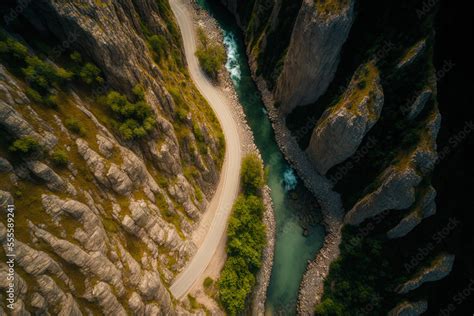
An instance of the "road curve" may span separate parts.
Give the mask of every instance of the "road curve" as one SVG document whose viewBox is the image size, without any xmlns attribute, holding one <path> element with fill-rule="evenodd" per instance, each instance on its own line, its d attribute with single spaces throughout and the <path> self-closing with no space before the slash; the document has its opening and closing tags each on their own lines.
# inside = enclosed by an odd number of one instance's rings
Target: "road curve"
<svg viewBox="0 0 474 316">
<path fill-rule="evenodd" d="M 201 246 L 186 267 L 175 279 L 170 287 L 170 291 L 175 298 L 179 299 L 185 296 L 191 287 L 205 270 L 212 258 L 226 229 L 228 218 L 231 212 L 233 203 L 239 193 L 239 182 L 241 161 L 242 157 L 238 126 L 232 114 L 230 101 L 221 90 L 213 85 L 202 71 L 195 55 L 196 45 L 196 36 L 192 16 L 183 0 L 169 0 L 170 4 L 181 31 L 185 53 L 190 75 L 195 85 L 211 106 L 218 119 L 225 136 L 226 146 L 226 152 L 218 186 L 215 194 L 207 210 L 208 212 L 215 209 L 215 214 L 210 227 Z"/>
</svg>

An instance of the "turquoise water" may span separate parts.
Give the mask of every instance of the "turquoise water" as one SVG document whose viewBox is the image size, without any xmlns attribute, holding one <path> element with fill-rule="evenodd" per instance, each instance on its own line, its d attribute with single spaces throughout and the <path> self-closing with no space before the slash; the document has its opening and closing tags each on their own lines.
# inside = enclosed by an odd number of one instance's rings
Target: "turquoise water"
<svg viewBox="0 0 474 316">
<path fill-rule="evenodd" d="M 294 171 L 285 160 L 276 143 L 274 133 L 255 83 L 251 77 L 244 46 L 240 31 L 230 14 L 220 5 L 208 0 L 199 0 L 200 5 L 209 11 L 218 22 L 224 32 L 224 41 L 227 51 L 227 59 L 226 67 L 230 74 L 239 98 L 247 117 L 248 122 L 254 134 L 256 143 L 262 155 L 265 165 L 269 172 L 268 184 L 271 189 L 277 226 L 277 232 L 274 262 L 270 284 L 267 295 L 267 312 L 282 315 L 288 315 L 295 314 L 297 296 L 300 282 L 306 267 L 307 261 L 313 259 L 316 253 L 322 246 L 324 235 L 324 229 L 321 224 L 312 225 L 302 225 L 302 217 L 308 217 L 308 215 L 301 216 L 302 208 L 305 208 L 311 218 L 315 215 L 319 215 L 319 210 L 307 205 L 303 207 L 296 202 L 309 194 L 301 184 L 301 180 L 296 175 Z M 303 234 L 302 226 L 306 228 L 306 238 Z"/>
</svg>

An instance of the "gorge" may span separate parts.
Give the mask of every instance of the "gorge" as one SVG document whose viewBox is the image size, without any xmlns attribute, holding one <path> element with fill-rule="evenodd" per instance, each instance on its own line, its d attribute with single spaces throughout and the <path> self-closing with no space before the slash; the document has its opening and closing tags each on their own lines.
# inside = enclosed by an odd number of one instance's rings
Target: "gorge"
<svg viewBox="0 0 474 316">
<path fill-rule="evenodd" d="M 473 169 L 467 158 L 467 148 L 472 147 L 474 126 L 468 108 L 472 104 L 470 67 L 472 52 L 453 34 L 472 33 L 472 12 L 444 1 L 306 0 L 64 0 L 4 0 L 0 5 L 0 305 L 0 315 L 461 315 L 472 314 L 473 250 L 471 199 Z"/>
</svg>

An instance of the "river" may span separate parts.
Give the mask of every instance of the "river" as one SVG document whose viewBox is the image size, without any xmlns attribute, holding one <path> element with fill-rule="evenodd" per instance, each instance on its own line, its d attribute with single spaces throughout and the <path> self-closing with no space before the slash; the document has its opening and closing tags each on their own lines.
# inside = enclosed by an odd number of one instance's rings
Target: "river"
<svg viewBox="0 0 474 316">
<path fill-rule="evenodd" d="M 223 31 L 227 55 L 226 67 L 230 74 L 238 96 L 246 114 L 248 122 L 253 132 L 256 144 L 260 151 L 268 172 L 267 183 L 271 189 L 277 228 L 274 262 L 270 283 L 267 294 L 266 311 L 270 314 L 291 315 L 296 313 L 296 304 L 299 286 L 308 261 L 314 259 L 317 252 L 322 246 L 324 237 L 324 228 L 320 223 L 321 214 L 313 197 L 303 186 L 301 181 L 282 155 L 276 142 L 274 132 L 262 102 L 260 94 L 251 76 L 241 32 L 232 16 L 217 1 L 199 0 L 197 2 L 216 19 Z"/>
</svg>

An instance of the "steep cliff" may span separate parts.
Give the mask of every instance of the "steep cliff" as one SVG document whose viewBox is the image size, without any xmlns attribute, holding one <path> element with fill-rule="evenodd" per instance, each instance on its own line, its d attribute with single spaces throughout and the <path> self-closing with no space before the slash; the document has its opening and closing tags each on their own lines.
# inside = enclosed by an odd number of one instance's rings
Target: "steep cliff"
<svg viewBox="0 0 474 316">
<path fill-rule="evenodd" d="M 354 1 L 339 0 L 333 1 L 316 1 L 312 0 L 290 1 L 284 0 L 239 2 L 222 0 L 221 2 L 235 15 L 238 22 L 244 30 L 246 38 L 248 51 L 257 73 L 265 80 L 268 89 L 272 91 L 276 102 L 283 115 L 290 113 L 295 106 L 310 104 L 317 100 L 325 91 L 329 85 L 336 71 L 339 60 L 340 51 L 349 33 L 354 17 Z"/>
<path fill-rule="evenodd" d="M 321 303 L 315 312 L 322 315 L 351 313 L 376 314 L 391 311 L 395 314 L 420 313 L 428 308 L 425 283 L 408 298 L 395 290 L 410 279 L 416 279 L 413 268 L 428 264 L 441 252 L 450 252 L 440 244 L 434 245 L 424 257 L 412 265 L 412 260 L 423 241 L 431 240 L 425 221 L 437 223 L 428 230 L 433 233 L 444 227 L 446 218 L 436 215 L 436 188 L 430 183 L 438 158 L 437 138 L 441 123 L 437 99 L 437 83 L 441 76 L 433 66 L 434 46 L 433 20 L 436 14 L 436 6 L 425 8 L 422 1 L 303 1 L 288 8 L 285 1 L 255 1 L 250 13 L 234 1 L 222 1 L 236 17 L 244 32 L 251 65 L 268 106 L 277 108 L 280 118 L 272 117 L 278 133 L 288 133 L 278 125 L 285 118 L 287 127 L 307 155 L 295 164 L 298 169 L 308 157 L 317 172 L 327 178 L 343 201 L 345 212 L 340 248 L 341 255 L 331 266 L 320 302 L 320 285 L 314 283 L 325 267 L 320 262 L 327 262 L 326 247 L 309 268 L 321 271 L 307 271 L 302 288 L 306 293 L 300 293 L 299 312 L 303 314 L 311 313 L 316 303 Z M 281 40 L 279 44 L 272 42 L 275 33 Z M 313 177 L 302 167 L 300 173 Z M 314 293 L 310 293 L 309 284 L 314 285 Z M 261 86 L 262 77 L 267 87 Z"/>
<path fill-rule="evenodd" d="M 29 2 L 15 18 L 2 25 L 0 43 L 0 199 L 1 205 L 0 236 L 2 257 L 11 251 L 7 246 L 6 206 L 11 203 L 15 208 L 17 302 L 15 314 L 42 313 L 66 315 L 97 314 L 134 314 L 145 315 L 172 314 L 184 310 L 169 294 L 167 286 L 197 249 L 191 238 L 217 182 L 224 151 L 222 132 L 211 110 L 191 83 L 186 70 L 178 32 L 167 1 L 76 2 L 78 1 L 44 1 Z M 5 2 L 0 8 L 4 17 L 15 9 L 15 3 Z M 6 311 L 4 293 L 2 289 L 0 310 Z M 1 279 L 6 280 L 7 269 L 2 262 Z"/>
<path fill-rule="evenodd" d="M 381 85 L 378 70 L 374 62 L 370 62 L 361 66 L 355 73 L 347 89 L 339 102 L 332 107 L 326 110 L 316 125 L 307 150 L 308 155 L 313 162 L 318 172 L 324 175 L 333 166 L 344 161 L 354 154 L 364 137 L 380 117 L 383 105 L 383 93 Z"/>
</svg>

